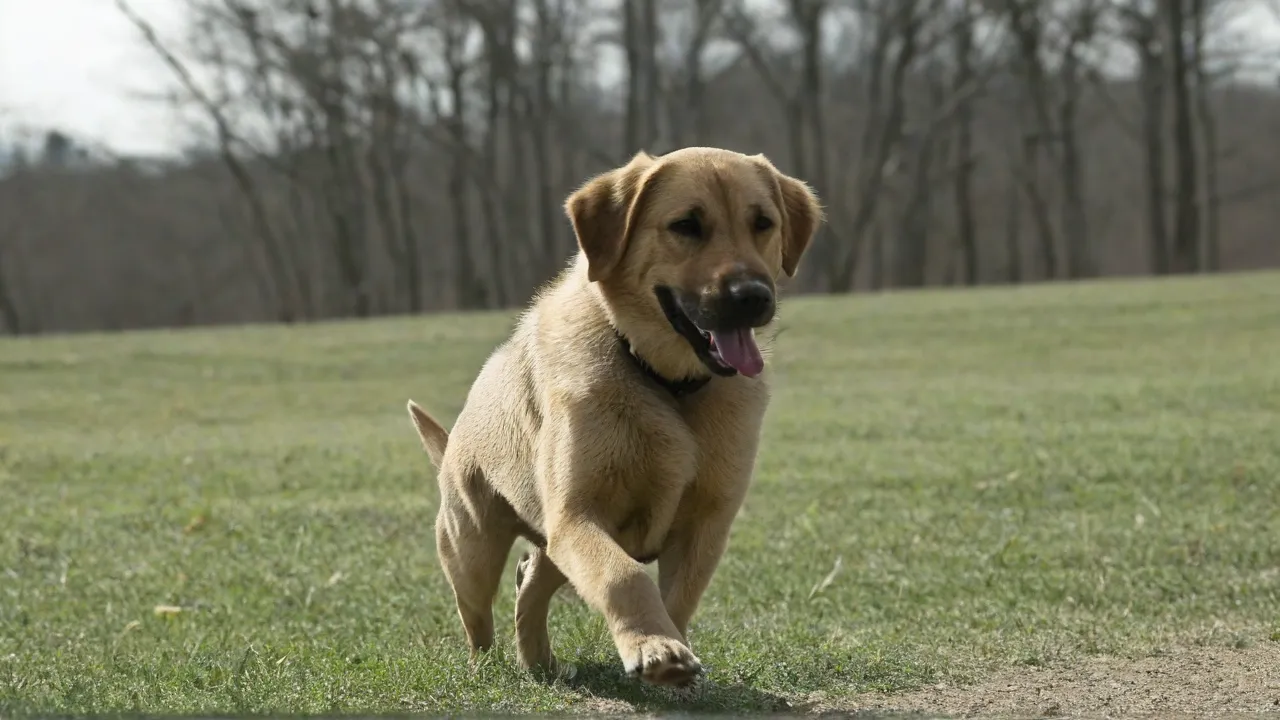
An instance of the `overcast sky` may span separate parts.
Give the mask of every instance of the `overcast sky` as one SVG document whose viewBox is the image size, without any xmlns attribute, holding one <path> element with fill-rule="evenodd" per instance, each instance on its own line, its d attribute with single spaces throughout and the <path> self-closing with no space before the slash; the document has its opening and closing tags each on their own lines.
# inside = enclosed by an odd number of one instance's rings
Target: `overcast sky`
<svg viewBox="0 0 1280 720">
<path fill-rule="evenodd" d="M 169 82 L 166 71 L 140 41 L 134 28 L 123 18 L 111 0 L 0 0 L 0 127 L 18 123 L 29 127 L 59 127 L 78 137 L 93 138 L 122 153 L 155 154 L 173 151 L 181 137 L 168 109 L 131 97 L 131 93 L 159 91 Z M 181 0 L 130 0 L 130 4 L 168 38 L 182 34 Z M 1238 27 L 1249 28 L 1263 40 L 1280 48 L 1280 27 L 1263 7 L 1268 0 L 1257 0 L 1255 10 L 1240 20 Z"/>
<path fill-rule="evenodd" d="M 123 18 L 111 0 L 0 0 L 0 113 L 5 114 L 4 125 L 16 123 L 29 126 L 62 128 L 74 135 L 100 140 L 123 152 L 158 153 L 173 149 L 177 139 L 168 110 L 129 96 L 134 92 L 160 90 L 167 79 L 153 57 L 142 47 L 135 30 Z M 181 31 L 180 0 L 131 0 L 132 5 L 166 34 Z"/>
</svg>

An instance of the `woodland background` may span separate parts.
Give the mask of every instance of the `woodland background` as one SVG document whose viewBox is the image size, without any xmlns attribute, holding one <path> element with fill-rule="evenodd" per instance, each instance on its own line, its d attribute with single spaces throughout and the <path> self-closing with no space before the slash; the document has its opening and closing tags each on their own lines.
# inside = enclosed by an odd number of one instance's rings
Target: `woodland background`
<svg viewBox="0 0 1280 720">
<path fill-rule="evenodd" d="M 317 319 L 516 306 L 562 267 L 576 245 L 560 203 L 587 176 L 623 162 L 639 148 L 658 153 L 690 144 L 766 153 L 783 171 L 806 179 L 822 197 L 829 219 L 790 291 L 839 293 L 924 286 L 1038 282 L 1106 276 L 1210 272 L 1280 266 L 1280 97 L 1273 53 L 1238 41 L 1236 19 L 1263 3 L 1232 0 L 190 0 L 186 35 L 163 39 L 123 0 L 115 0 L 173 79 L 173 91 L 145 101 L 170 103 L 196 139 L 179 158 L 126 158 L 49 128 L 36 140 L 0 136 L 0 331 L 14 334 Z"/>
</svg>

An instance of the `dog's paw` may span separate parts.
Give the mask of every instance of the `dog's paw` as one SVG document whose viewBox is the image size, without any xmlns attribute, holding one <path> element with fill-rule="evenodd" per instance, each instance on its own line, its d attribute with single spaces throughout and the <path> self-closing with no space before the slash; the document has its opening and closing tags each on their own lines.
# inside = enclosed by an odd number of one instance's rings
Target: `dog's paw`
<svg viewBox="0 0 1280 720">
<path fill-rule="evenodd" d="M 523 658 L 520 659 L 520 664 L 531 676 L 545 683 L 566 682 L 572 681 L 577 675 L 578 669 L 574 663 L 562 661 L 548 654 L 545 659 L 534 662 L 527 661 Z"/>
<path fill-rule="evenodd" d="M 578 670 L 577 666 L 572 663 L 553 658 L 548 676 L 553 680 L 568 682 L 573 680 L 577 677 Z"/>
<path fill-rule="evenodd" d="M 700 661 L 691 650 L 678 640 L 661 636 L 646 636 L 637 639 L 623 657 L 625 669 L 630 676 L 640 678 L 645 682 L 655 685 L 679 687 L 687 686 L 701 674 L 702 668 Z"/>
</svg>

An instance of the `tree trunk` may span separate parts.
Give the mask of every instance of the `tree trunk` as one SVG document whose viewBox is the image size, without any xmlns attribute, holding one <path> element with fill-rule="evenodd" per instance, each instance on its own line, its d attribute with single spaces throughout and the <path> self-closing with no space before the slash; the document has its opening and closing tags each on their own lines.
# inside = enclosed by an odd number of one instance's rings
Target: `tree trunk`
<svg viewBox="0 0 1280 720">
<path fill-rule="evenodd" d="M 804 144 L 804 132 L 796 140 L 800 152 L 809 152 L 805 161 L 797 167 L 796 172 L 802 172 L 819 197 L 828 197 L 833 183 L 829 163 L 830 151 L 825 116 L 822 40 L 823 21 L 827 8 L 825 0 L 793 0 L 792 5 L 794 17 L 802 38 L 802 72 L 796 119 L 808 136 L 808 148 Z M 838 241 L 832 223 L 822 223 L 812 241 L 814 248 L 827 248 Z M 820 272 L 813 275 L 820 277 Z"/>
<path fill-rule="evenodd" d="M 401 302 L 407 307 L 408 303 L 407 281 L 403 280 L 407 257 L 407 249 L 401 244 L 402 236 L 398 231 L 399 219 L 391 193 L 391 175 L 389 164 L 383 161 L 384 152 L 379 146 L 382 142 L 374 141 L 367 154 L 366 160 L 370 169 L 369 174 L 370 186 L 376 221 L 380 235 L 386 247 L 392 266 L 392 278 L 386 290 L 391 296 L 386 302 L 387 306 L 392 308 L 399 307 Z"/>
<path fill-rule="evenodd" d="M 403 239 L 406 289 L 409 313 L 421 313 L 425 308 L 424 289 L 422 279 L 422 262 L 420 242 L 414 223 L 413 202 L 408 175 L 409 156 L 393 159 L 394 174 L 399 222 Z"/>
<path fill-rule="evenodd" d="M 1022 247 L 1021 232 L 1022 228 L 1021 209 L 1022 198 L 1020 196 L 1015 173 L 1011 173 L 1006 188 L 1004 228 L 1006 253 L 1006 281 L 1011 284 L 1019 284 L 1023 281 L 1022 270 Z"/>
<path fill-rule="evenodd" d="M 1201 206 L 1203 210 L 1203 224 L 1201 235 L 1204 244 L 1201 261 L 1201 269 L 1214 273 L 1221 269 L 1220 248 L 1218 145 L 1217 130 L 1212 103 L 1212 87 L 1204 55 L 1206 36 L 1207 9 L 1205 0 L 1192 0 L 1192 13 L 1194 40 L 1193 72 L 1195 85 L 1196 121 L 1201 147 L 1200 166 L 1203 172 L 1201 187 Z"/>
<path fill-rule="evenodd" d="M 575 45 L 573 38 L 567 38 L 561 44 L 561 52 L 559 74 L 559 86 L 557 102 L 561 113 L 572 117 L 577 111 L 577 95 L 578 69 L 574 52 Z M 559 160 L 559 176 L 556 183 L 557 193 L 566 194 L 578 184 L 581 174 L 579 167 L 581 156 L 574 147 L 566 147 L 562 145 Z M 561 229 L 557 232 L 559 257 L 566 259 L 572 257 L 577 249 L 575 239 L 572 233 L 565 230 L 563 225 L 557 225 Z M 561 138 L 562 144 L 564 137 L 562 133 Z"/>
<path fill-rule="evenodd" d="M 644 135 L 643 94 L 644 84 L 641 23 L 638 17 L 637 0 L 622 0 L 621 7 L 623 14 L 623 39 L 625 60 L 627 69 L 624 130 L 622 157 L 629 157 L 642 149 L 645 143 Z"/>
<path fill-rule="evenodd" d="M 458 308 L 462 310 L 484 308 L 487 304 L 487 298 L 479 284 L 475 264 L 472 255 L 472 242 L 465 162 L 465 154 L 460 150 L 456 150 L 448 183 L 448 188 L 453 218 L 453 234 L 456 276 L 455 299 Z"/>
<path fill-rule="evenodd" d="M 719 5 L 722 0 L 696 0 L 696 27 L 685 57 L 686 87 L 685 112 L 682 116 L 682 130 L 679 136 L 681 142 L 686 145 L 701 146 L 707 142 L 710 134 L 705 104 L 705 82 L 703 72 L 703 54 L 710 37 L 711 24 L 719 10 Z"/>
<path fill-rule="evenodd" d="M 1220 208 L 1220 187 L 1218 163 L 1218 143 L 1216 121 L 1209 96 L 1210 89 L 1204 89 L 1198 101 L 1199 110 L 1199 123 L 1203 149 L 1201 162 L 1203 169 L 1203 192 L 1204 224 L 1202 234 L 1204 245 L 1204 270 L 1211 272 L 1221 271 Z"/>
<path fill-rule="evenodd" d="M 1039 12 L 1042 7 L 1034 0 L 1005 0 L 1009 27 L 1016 42 L 1016 66 L 1022 79 L 1021 96 L 1018 111 L 1022 134 L 1021 143 L 1021 159 L 1017 171 L 1031 208 L 1032 216 L 1040 241 L 1040 248 L 1044 274 L 1047 279 L 1055 279 L 1059 271 L 1055 236 L 1050 216 L 1049 203 L 1042 185 L 1041 160 L 1042 150 L 1053 141 L 1054 125 L 1049 103 L 1051 88 L 1040 52 L 1042 48 L 1044 28 Z"/>
<path fill-rule="evenodd" d="M 1019 178 L 1030 206 L 1033 221 L 1039 238 L 1043 275 L 1047 279 L 1051 280 L 1057 277 L 1059 264 L 1054 230 L 1049 215 L 1049 207 L 1040 184 L 1040 139 L 1034 135 L 1022 137 L 1022 159 L 1018 170 Z"/>
<path fill-rule="evenodd" d="M 486 16 L 482 28 L 486 66 L 486 117 L 480 143 L 480 152 L 484 180 L 477 189 L 490 270 L 494 277 L 493 288 L 494 303 L 501 307 L 506 307 L 516 292 L 514 253 L 504 251 L 503 225 L 511 217 L 498 210 L 503 197 L 508 194 L 501 186 L 499 160 L 499 134 L 505 121 L 512 131 L 513 148 L 519 148 L 514 112 L 515 104 L 512 74 L 514 58 L 510 39 L 512 18 L 509 9 L 499 9 L 496 15 Z M 514 192 L 522 192 L 523 187 L 517 187 Z M 508 208 L 508 214 L 515 208 Z"/>
<path fill-rule="evenodd" d="M 505 226 L 509 231 L 518 229 L 521 233 L 532 224 L 528 193 L 531 186 L 529 164 L 529 153 L 526 128 L 530 112 L 522 94 L 513 86 L 519 81 L 513 79 L 507 110 L 506 126 L 509 144 L 508 150 L 510 165 L 504 194 L 506 198 Z M 513 270 L 513 278 L 519 288 L 535 286 L 541 258 L 531 244 L 526 242 L 522 244 L 529 252 L 529 260 Z M 510 252 L 510 243 L 507 238 L 501 238 L 502 247 L 494 247 L 493 253 Z"/>
<path fill-rule="evenodd" d="M 393 229 L 388 244 L 399 249 L 401 267 L 397 269 L 403 285 L 404 307 L 409 313 L 418 314 L 424 309 L 421 250 L 414 223 L 413 204 L 408 173 L 413 154 L 412 134 L 402 105 L 396 94 L 402 78 L 396 69 L 398 60 L 392 55 L 393 48 L 388 45 L 380 48 L 380 59 L 384 81 L 376 101 L 382 106 L 381 113 L 384 117 L 385 138 L 371 138 L 371 158 L 382 166 L 388 177 L 389 196 L 386 201 L 389 209 L 385 214 L 387 226 Z"/>
<path fill-rule="evenodd" d="M 21 316 L 16 306 L 14 294 L 6 278 L 7 265 L 0 257 L 0 317 L 4 322 L 4 326 L 7 332 L 14 335 L 22 334 L 24 328 Z"/>
<path fill-rule="evenodd" d="M 812 173 L 809 180 L 821 194 L 829 186 L 830 178 L 828 167 L 828 148 L 823 98 L 823 57 L 821 51 L 823 20 L 826 7 L 825 2 L 810 0 L 801 0 L 803 9 L 798 15 L 803 45 L 803 67 L 800 98 L 803 116 L 807 119 L 810 133 Z"/>
<path fill-rule="evenodd" d="M 872 291 L 879 291 L 885 287 L 884 270 L 884 233 L 880 222 L 874 222 L 869 232 L 868 245 L 868 263 L 869 286 Z"/>
<path fill-rule="evenodd" d="M 973 131 L 974 113 L 972 100 L 967 97 L 962 99 L 956 109 L 955 130 L 956 165 L 954 179 L 954 198 L 956 210 L 958 248 L 961 253 L 965 282 L 970 285 L 978 284 L 981 270 L 977 239 L 977 232 L 974 211 L 972 184 L 975 161 L 973 147 Z M 956 72 L 952 93 L 964 93 L 974 77 L 973 68 L 973 18 L 968 7 L 959 10 L 965 15 L 957 26 L 956 45 Z"/>
<path fill-rule="evenodd" d="M 529 126 L 532 132 L 533 159 L 537 180 L 534 189 L 541 260 L 541 271 L 535 281 L 540 284 L 554 275 L 564 258 L 559 257 L 556 233 L 556 223 L 560 208 L 554 198 L 550 127 L 555 109 L 552 97 L 552 71 L 556 26 L 561 20 L 552 17 L 547 0 L 538 0 L 535 4 L 537 13 L 534 66 L 534 99 Z"/>
<path fill-rule="evenodd" d="M 910 188 L 907 193 L 907 202 L 903 204 L 900 228 L 893 252 L 893 279 L 895 287 L 915 288 L 924 286 L 928 261 L 930 206 L 930 171 L 934 156 L 932 134 L 927 133 L 913 141 L 907 163 L 910 169 Z"/>
<path fill-rule="evenodd" d="M 909 189 L 900 224 L 901 229 L 895 247 L 894 278 L 895 286 L 913 288 L 926 286 L 929 255 L 929 235 L 932 216 L 933 174 L 934 163 L 937 156 L 946 157 L 945 137 L 940 140 L 933 127 L 922 127 L 906 145 L 906 165 L 910 168 Z M 941 115 L 945 102 L 945 91 L 942 80 L 934 71 L 927 71 L 931 110 L 934 116 Z"/>
<path fill-rule="evenodd" d="M 916 59 L 922 19 L 918 16 L 916 0 L 899 0 L 900 4 L 893 8 L 894 22 L 880 29 L 868 72 L 872 73 L 868 101 L 866 105 L 867 125 L 861 140 L 861 151 L 864 164 L 860 170 L 855 213 L 851 225 L 847 247 L 828 268 L 828 287 L 835 292 L 848 292 L 853 289 L 863 241 L 873 222 L 883 186 L 886 166 L 889 160 L 900 148 L 904 127 L 906 99 L 905 87 L 909 71 Z M 899 33 L 897 53 L 891 70 L 887 89 L 883 88 L 882 73 L 894 30 Z M 887 90 L 887 98 L 882 97 L 882 90 Z"/>
<path fill-rule="evenodd" d="M 641 137 L 642 149 L 665 153 L 669 148 L 656 146 L 663 135 L 661 125 L 661 112 L 663 105 L 663 98 L 657 58 L 660 31 L 658 13 L 658 3 L 654 0 L 642 0 L 642 25 L 641 32 L 643 39 L 642 54 L 644 73 L 644 99 L 642 105 L 645 128 Z"/>
<path fill-rule="evenodd" d="M 1195 139 L 1190 85 L 1192 72 L 1188 60 L 1186 9 L 1183 0 L 1172 0 L 1161 3 L 1164 11 L 1172 95 L 1175 183 L 1172 273 L 1196 272 L 1199 264 L 1199 217 Z"/>
<path fill-rule="evenodd" d="M 1089 232 L 1081 152 L 1078 140 L 1078 103 L 1081 90 L 1081 70 L 1076 48 L 1080 38 L 1073 38 L 1064 56 L 1060 72 L 1062 93 L 1058 107 L 1058 131 L 1061 144 L 1059 162 L 1062 186 L 1062 232 L 1067 254 L 1067 276 L 1072 279 L 1093 277 L 1095 270 Z"/>
<path fill-rule="evenodd" d="M 445 53 L 449 66 L 450 93 L 453 105 L 447 121 L 452 141 L 452 160 L 448 181 L 448 190 L 453 218 L 453 237 L 456 279 L 456 302 L 459 309 L 476 309 L 488 307 L 492 300 L 477 270 L 473 254 L 474 240 L 472 232 L 467 163 L 471 162 L 467 129 L 468 97 L 465 80 L 465 70 L 458 55 L 462 42 L 452 27 L 447 34 Z"/>
<path fill-rule="evenodd" d="M 1145 175 L 1145 210 L 1151 271 L 1158 276 L 1166 274 L 1171 270 L 1170 251 L 1164 194 L 1165 180 L 1165 91 L 1166 79 L 1163 69 L 1164 64 L 1153 19 L 1135 18 L 1134 43 L 1139 54 L 1142 103 L 1142 128 Z"/>
</svg>

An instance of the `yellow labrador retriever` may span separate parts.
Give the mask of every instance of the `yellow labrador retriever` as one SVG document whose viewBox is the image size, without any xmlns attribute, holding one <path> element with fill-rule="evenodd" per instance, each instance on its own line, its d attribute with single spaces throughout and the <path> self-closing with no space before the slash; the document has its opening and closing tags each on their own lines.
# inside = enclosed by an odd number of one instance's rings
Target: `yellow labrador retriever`
<svg viewBox="0 0 1280 720">
<path fill-rule="evenodd" d="M 781 173 L 765 158 L 712 148 L 687 148 L 656 157 L 640 152 L 628 164 L 590 179 L 565 204 L 581 250 L 568 268 L 537 295 L 510 338 L 493 352 L 475 380 L 451 434 L 411 400 L 407 407 L 437 472 L 441 495 L 436 527 L 438 555 L 451 584 L 473 656 L 494 643 L 492 605 L 512 543 L 521 536 L 537 547 L 518 563 L 515 623 L 519 663 L 526 669 L 557 672 L 547 628 L 549 602 L 566 579 L 589 606 L 602 613 L 627 671 L 657 685 L 687 685 L 702 669 L 690 647 L 687 626 L 725 550 L 729 531 L 751 480 L 768 392 L 763 354 L 754 333 L 774 320 L 776 284 L 783 274 L 791 276 L 823 217 L 818 200 L 805 183 Z M 659 583 L 655 584 L 643 567 L 657 560 Z"/>
</svg>

